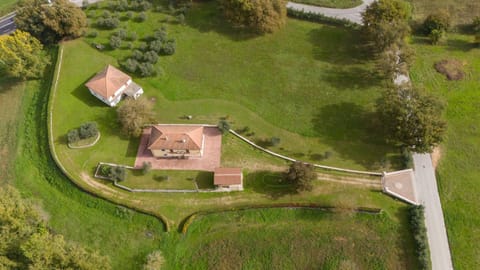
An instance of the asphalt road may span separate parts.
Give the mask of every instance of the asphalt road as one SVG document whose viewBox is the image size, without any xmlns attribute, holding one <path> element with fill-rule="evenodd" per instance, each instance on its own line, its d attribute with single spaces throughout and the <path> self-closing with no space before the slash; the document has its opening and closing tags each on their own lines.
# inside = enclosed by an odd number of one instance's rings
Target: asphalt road
<svg viewBox="0 0 480 270">
<path fill-rule="evenodd" d="M 363 0 L 362 4 L 354 8 L 344 9 L 326 8 L 308 5 L 290 2 L 287 3 L 287 8 L 290 8 L 296 10 L 318 14 L 321 14 L 325 16 L 340 19 L 345 19 L 358 24 L 362 25 L 362 14 L 365 10 L 367 6 L 374 2 L 376 0 Z"/>
<path fill-rule="evenodd" d="M 417 189 L 419 201 L 425 206 L 425 220 L 433 270 L 449 270 L 453 269 L 449 245 L 445 226 L 441 203 L 439 196 L 435 174 L 430 155 L 428 154 L 415 154 L 413 156 Z"/>
<path fill-rule="evenodd" d="M 15 25 L 14 21 L 15 13 L 11 13 L 1 18 L 0 19 L 0 35 L 7 34 L 15 30 Z"/>
</svg>

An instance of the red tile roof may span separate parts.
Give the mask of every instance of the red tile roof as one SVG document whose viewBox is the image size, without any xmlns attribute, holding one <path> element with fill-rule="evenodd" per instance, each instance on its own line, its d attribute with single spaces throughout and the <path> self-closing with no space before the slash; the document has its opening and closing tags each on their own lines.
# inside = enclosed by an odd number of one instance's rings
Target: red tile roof
<svg viewBox="0 0 480 270">
<path fill-rule="evenodd" d="M 243 177 L 241 168 L 216 168 L 214 172 L 214 185 L 237 185 L 242 184 L 242 177 Z"/>
<path fill-rule="evenodd" d="M 170 125 L 154 125 L 152 127 L 150 136 L 148 144 L 148 149 L 153 150 L 169 149 L 176 150 L 201 150 L 203 142 L 203 126 Z"/>
<path fill-rule="evenodd" d="M 132 78 L 126 74 L 114 67 L 109 64 L 104 70 L 98 73 L 85 84 L 85 86 L 106 99 L 114 95 L 116 91 L 128 82 Z"/>
</svg>

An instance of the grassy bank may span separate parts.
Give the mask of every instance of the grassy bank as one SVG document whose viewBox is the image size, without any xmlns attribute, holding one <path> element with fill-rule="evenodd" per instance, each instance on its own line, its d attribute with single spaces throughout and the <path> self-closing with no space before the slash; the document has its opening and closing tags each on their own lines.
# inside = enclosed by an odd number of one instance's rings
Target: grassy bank
<svg viewBox="0 0 480 270">
<path fill-rule="evenodd" d="M 412 252 L 408 228 L 395 222 L 385 213 L 379 215 L 344 212 L 326 212 L 321 210 L 303 209 L 262 209 L 212 214 L 198 218 L 191 224 L 185 237 L 175 239 L 176 246 L 165 248 L 168 263 L 171 269 L 185 269 L 193 265 L 198 269 L 267 269 L 301 269 L 416 269 L 416 262 Z M 404 216 L 406 210 L 402 209 L 398 214 Z"/>
<path fill-rule="evenodd" d="M 446 44 L 438 46 L 432 46 L 420 38 L 416 38 L 414 43 L 417 53 L 417 59 L 411 71 L 413 82 L 444 98 L 448 103 L 445 115 L 448 121 L 448 130 L 445 142 L 442 145 L 442 157 L 437 172 L 437 177 L 439 188 L 454 265 L 456 269 L 476 269 L 480 263 L 480 229 L 477 225 L 480 221 L 480 209 L 478 205 L 478 195 L 480 191 L 480 164 L 478 160 L 480 153 L 480 146 L 478 142 L 480 137 L 480 97 L 479 93 L 480 89 L 478 79 L 480 75 L 480 49 L 473 46 L 473 36 L 450 34 Z M 447 81 L 444 76 L 436 72 L 433 67 L 434 63 L 444 59 L 456 59 L 461 61 L 466 74 L 465 79 L 460 81 Z"/>
<path fill-rule="evenodd" d="M 20 117 L 15 120 L 18 125 L 18 133 L 14 138 L 18 144 L 15 162 L 15 179 L 13 183 L 25 197 L 32 199 L 42 208 L 42 215 L 47 221 L 53 231 L 64 235 L 67 240 L 80 243 L 85 247 L 97 250 L 102 254 L 110 257 L 113 269 L 138 269 L 143 264 L 145 256 L 153 250 L 157 249 L 163 236 L 163 226 L 157 219 L 142 215 L 91 196 L 78 190 L 58 169 L 50 156 L 48 145 L 46 125 L 46 108 L 52 75 L 52 66 L 42 81 L 27 81 L 23 97 L 20 101 Z M 15 100 L 15 95 L 9 95 L 10 100 Z M 55 49 L 51 54 L 57 54 Z"/>
</svg>

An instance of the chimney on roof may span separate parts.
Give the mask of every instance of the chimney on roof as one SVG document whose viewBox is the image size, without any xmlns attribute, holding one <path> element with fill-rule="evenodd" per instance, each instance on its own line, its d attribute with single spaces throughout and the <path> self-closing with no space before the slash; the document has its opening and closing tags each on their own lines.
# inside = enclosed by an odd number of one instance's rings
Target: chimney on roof
<svg viewBox="0 0 480 270">
<path fill-rule="evenodd" d="M 181 139 L 182 143 L 186 143 L 186 139 L 182 139 L 182 141 Z"/>
<path fill-rule="evenodd" d="M 168 140 L 168 136 L 165 136 L 165 140 Z"/>
</svg>

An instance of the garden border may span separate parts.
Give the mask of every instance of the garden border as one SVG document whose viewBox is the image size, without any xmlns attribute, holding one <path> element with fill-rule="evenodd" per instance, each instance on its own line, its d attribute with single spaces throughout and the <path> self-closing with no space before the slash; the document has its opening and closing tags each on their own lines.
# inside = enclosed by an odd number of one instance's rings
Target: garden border
<svg viewBox="0 0 480 270">
<path fill-rule="evenodd" d="M 67 144 L 69 148 L 74 149 L 79 149 L 88 148 L 95 145 L 99 140 L 101 136 L 100 132 L 98 131 L 97 137 L 94 142 L 91 143 L 86 145 L 78 146 L 71 146 L 71 144 L 69 143 Z"/>
</svg>

